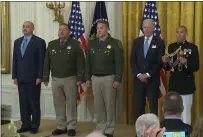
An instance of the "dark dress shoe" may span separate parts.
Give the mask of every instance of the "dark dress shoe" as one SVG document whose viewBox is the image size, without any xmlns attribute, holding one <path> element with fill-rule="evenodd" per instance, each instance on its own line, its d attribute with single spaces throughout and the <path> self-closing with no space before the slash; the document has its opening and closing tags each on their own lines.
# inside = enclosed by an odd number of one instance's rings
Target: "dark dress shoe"
<svg viewBox="0 0 203 137">
<path fill-rule="evenodd" d="M 67 133 L 67 130 L 65 129 L 66 130 L 56 129 L 52 132 L 52 135 L 59 135 Z"/>
<path fill-rule="evenodd" d="M 69 130 L 68 131 L 68 136 L 75 136 L 76 134 L 75 130 L 71 129 Z"/>
<path fill-rule="evenodd" d="M 22 133 L 27 132 L 31 129 L 27 128 L 21 128 L 17 130 L 17 133 Z"/>
<path fill-rule="evenodd" d="M 111 134 L 105 134 L 106 137 L 113 137 L 113 135 Z"/>
<path fill-rule="evenodd" d="M 36 129 L 31 129 L 30 132 L 31 134 L 35 134 L 39 132 L 39 130 L 35 128 Z"/>
</svg>

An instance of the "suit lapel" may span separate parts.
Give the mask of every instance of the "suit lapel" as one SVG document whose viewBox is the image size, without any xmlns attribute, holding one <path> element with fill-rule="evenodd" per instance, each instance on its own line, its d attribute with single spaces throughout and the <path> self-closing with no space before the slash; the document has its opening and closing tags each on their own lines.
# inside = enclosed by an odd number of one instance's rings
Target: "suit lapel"
<svg viewBox="0 0 203 137">
<path fill-rule="evenodd" d="M 24 37 L 21 37 L 17 44 L 18 45 L 17 52 L 19 52 L 20 54 L 21 55 L 21 44 L 22 44 L 23 40 Z M 21 57 L 23 57 L 21 56 Z"/>
<path fill-rule="evenodd" d="M 149 47 L 148 50 L 146 57 L 146 59 L 149 55 L 152 48 L 152 45 L 155 45 L 155 37 L 154 35 L 152 39 Z M 143 47 L 144 49 L 144 46 Z"/>
<path fill-rule="evenodd" d="M 144 37 L 145 36 L 141 37 L 141 39 L 140 43 L 142 44 L 139 44 L 143 46 L 140 46 L 140 52 L 141 56 L 139 56 L 143 58 L 141 59 L 144 60 Z"/>
</svg>

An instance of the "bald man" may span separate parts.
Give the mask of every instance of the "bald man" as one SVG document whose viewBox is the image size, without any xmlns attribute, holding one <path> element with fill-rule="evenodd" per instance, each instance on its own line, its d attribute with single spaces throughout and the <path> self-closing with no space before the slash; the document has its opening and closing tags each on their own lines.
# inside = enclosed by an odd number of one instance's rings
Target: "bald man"
<svg viewBox="0 0 203 137">
<path fill-rule="evenodd" d="M 161 59 L 164 54 L 165 49 L 165 45 L 163 40 L 155 36 L 153 36 L 154 28 L 155 30 L 155 25 L 154 21 L 150 19 L 147 19 L 143 21 L 143 24 L 144 36 L 138 38 L 134 40 L 134 41 L 131 54 L 131 67 L 133 71 L 134 75 L 135 97 L 135 109 L 136 119 L 141 115 L 145 113 L 145 102 L 147 96 L 147 100 L 148 99 L 151 112 L 157 115 L 158 111 L 158 95 L 160 83 L 160 70 L 162 66 L 162 59 Z"/>
<path fill-rule="evenodd" d="M 22 26 L 22 32 L 25 35 L 15 40 L 14 44 L 13 57 L 12 78 L 15 85 L 17 85 L 18 89 L 19 97 L 20 110 L 21 120 L 22 124 L 20 129 L 17 130 L 18 134 L 19 133 L 30 131 L 30 133 L 36 134 L 40 125 L 40 117 L 41 113 L 40 108 L 40 95 L 41 83 L 43 75 L 43 70 L 44 58 L 46 50 L 46 44 L 44 40 L 38 37 L 33 34 L 34 29 L 34 25 L 33 23 L 29 21 L 25 21 Z"/>
<path fill-rule="evenodd" d="M 183 53 L 183 55 L 179 57 L 176 54 L 173 59 L 174 63 L 178 58 L 179 61 L 179 65 L 172 65 L 170 66 L 166 61 L 166 56 L 163 56 L 162 58 L 164 65 L 163 65 L 165 70 L 170 71 L 169 86 L 169 91 L 174 91 L 180 94 L 183 100 L 184 109 L 182 115 L 182 119 L 184 123 L 191 124 L 191 110 L 193 99 L 193 94 L 196 89 L 195 85 L 194 72 L 198 71 L 199 69 L 199 58 L 198 47 L 192 43 L 191 43 L 186 40 L 187 36 L 187 28 L 182 25 L 177 27 L 176 32 L 176 42 L 173 43 L 168 46 L 168 53 L 172 53 L 176 50 L 181 46 Z"/>
</svg>

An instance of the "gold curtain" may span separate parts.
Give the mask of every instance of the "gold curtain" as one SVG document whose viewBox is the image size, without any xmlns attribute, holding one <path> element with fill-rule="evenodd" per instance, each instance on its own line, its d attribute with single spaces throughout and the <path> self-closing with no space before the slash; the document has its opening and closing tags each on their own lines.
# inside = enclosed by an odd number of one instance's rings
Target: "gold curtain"
<svg viewBox="0 0 203 137">
<path fill-rule="evenodd" d="M 176 41 L 176 27 L 180 25 L 185 25 L 188 29 L 188 41 L 195 43 L 198 46 L 200 58 L 200 67 L 199 71 L 195 74 L 196 86 L 196 90 L 193 98 L 192 115 L 192 121 L 194 121 L 200 117 L 203 113 L 203 109 L 201 101 L 203 97 L 203 84 L 201 83 L 203 80 L 203 20 L 203 2 L 157 2 L 156 4 L 157 6 L 159 21 L 161 29 L 162 37 L 165 41 L 166 47 L 171 43 Z M 135 124 L 135 113 L 134 115 L 135 107 L 134 101 L 135 99 L 134 92 L 136 92 L 136 88 L 134 91 L 133 82 L 133 74 L 130 65 L 130 57 L 133 39 L 137 38 L 139 35 L 140 26 L 143 14 L 143 10 L 146 2 L 122 2 L 123 34 L 123 40 L 125 61 L 124 72 L 123 89 L 124 111 L 124 122 L 128 124 Z M 163 118 L 163 114 L 161 110 L 162 105 L 162 101 L 159 99 L 159 116 L 161 121 Z M 165 77 L 168 79 L 168 72 Z"/>
</svg>

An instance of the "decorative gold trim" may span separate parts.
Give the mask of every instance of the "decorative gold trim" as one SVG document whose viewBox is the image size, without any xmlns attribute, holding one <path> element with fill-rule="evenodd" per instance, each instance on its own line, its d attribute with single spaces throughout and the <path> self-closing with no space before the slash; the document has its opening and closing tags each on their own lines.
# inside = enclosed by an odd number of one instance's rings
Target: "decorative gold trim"
<svg viewBox="0 0 203 137">
<path fill-rule="evenodd" d="M 61 11 L 64 7 L 65 9 L 65 2 L 59 3 L 61 2 L 46 2 L 46 7 L 52 10 L 54 13 L 55 18 L 54 21 L 56 21 L 60 24 L 64 23 L 64 18 L 61 13 Z"/>
<path fill-rule="evenodd" d="M 8 10 L 9 6 L 8 8 L 9 3 L 7 2 L 1 2 L 2 16 L 1 15 L 2 20 L 1 33 L 1 44 L 2 54 L 1 58 L 2 56 L 1 69 L 1 73 L 5 74 L 9 74 L 10 72 L 10 44 L 9 27 L 9 19 Z"/>
</svg>

